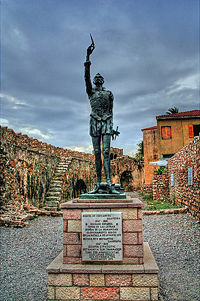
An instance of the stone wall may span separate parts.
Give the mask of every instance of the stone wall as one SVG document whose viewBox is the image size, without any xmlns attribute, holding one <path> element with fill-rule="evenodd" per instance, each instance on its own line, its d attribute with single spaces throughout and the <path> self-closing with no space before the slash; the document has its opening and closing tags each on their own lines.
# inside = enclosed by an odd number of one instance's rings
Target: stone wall
<svg viewBox="0 0 200 301">
<path fill-rule="evenodd" d="M 145 193 L 148 193 L 149 194 L 153 192 L 153 185 L 151 184 L 145 184 L 141 187 L 141 191 Z"/>
<path fill-rule="evenodd" d="M 111 171 L 112 179 L 114 183 L 119 183 L 124 187 L 125 191 L 132 191 L 140 189 L 143 186 L 144 182 L 144 165 L 143 161 L 137 162 L 132 158 L 128 156 L 124 155 L 124 156 L 116 158 L 116 160 L 112 160 L 111 163 Z"/>
<path fill-rule="evenodd" d="M 93 162 L 93 155 L 61 148 L 50 145 L 24 135 L 15 133 L 14 131 L 5 127 L 0 127 L 1 141 L 1 150 L 0 148 L 1 163 L 0 167 L 1 171 L 1 205 L 10 204 L 17 205 L 24 203 L 29 203 L 37 207 L 43 207 L 45 201 L 45 197 L 48 190 L 51 179 L 56 169 L 58 163 L 62 157 L 67 157 L 72 156 L 78 160 L 83 162 L 85 161 L 89 161 Z M 74 173 L 75 173 L 78 167 L 74 169 Z"/>
<path fill-rule="evenodd" d="M 169 196 L 169 188 L 168 190 L 169 184 L 169 180 L 168 171 L 166 168 L 161 175 L 159 175 L 155 174 L 153 178 L 153 197 L 155 200 L 164 201 L 169 201 L 170 197 Z"/>
<path fill-rule="evenodd" d="M 87 188 L 87 190 L 93 189 L 96 179 L 96 175 L 93 155 L 56 147 L 29 137 L 20 133 L 15 133 L 13 130 L 6 127 L 0 127 L 1 143 L 0 153 L 1 159 L 1 163 L 0 167 L 1 171 L 1 205 L 11 204 L 21 206 L 25 203 L 31 204 L 37 207 L 41 207 L 45 206 L 45 200 L 49 187 L 51 181 L 61 160 L 70 158 L 71 162 L 68 169 L 63 173 L 62 196 L 63 201 L 76 197 Z M 132 191 L 138 189 L 143 185 L 144 181 L 143 162 L 136 162 L 127 156 L 123 156 L 123 149 L 111 148 L 111 153 L 113 157 L 111 161 L 111 174 L 113 183 L 121 183 L 124 187 L 126 191 Z"/>
<path fill-rule="evenodd" d="M 71 162 L 69 166 L 69 168 L 63 175 L 62 196 L 62 202 L 78 197 L 81 193 L 86 193 L 86 191 L 91 191 L 94 187 L 96 183 L 96 174 L 95 165 L 93 160 L 84 160 L 80 158 L 74 158 L 76 157 L 72 158 L 71 157 Z"/>
<path fill-rule="evenodd" d="M 167 166 L 162 175 L 154 175 L 153 184 L 153 189 L 154 199 L 164 201 L 170 200 L 177 203 L 187 207 L 189 211 L 196 219 L 200 220 L 200 202 L 199 197 L 200 193 L 200 189 L 199 185 L 200 181 L 200 137 L 195 137 L 193 141 L 188 145 L 183 148 L 170 159 Z M 192 176 L 191 182 L 189 183 L 191 174 Z"/>
</svg>

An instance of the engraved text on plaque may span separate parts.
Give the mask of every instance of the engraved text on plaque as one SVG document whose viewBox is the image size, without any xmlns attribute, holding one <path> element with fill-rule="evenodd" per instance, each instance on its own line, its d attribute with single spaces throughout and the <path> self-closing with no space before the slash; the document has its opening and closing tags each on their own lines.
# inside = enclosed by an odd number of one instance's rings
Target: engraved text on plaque
<svg viewBox="0 0 200 301">
<path fill-rule="evenodd" d="M 88 213 L 82 213 L 82 260 L 89 261 L 118 261 L 122 260 L 122 217 L 121 213 L 108 213 L 90 212 Z"/>
</svg>

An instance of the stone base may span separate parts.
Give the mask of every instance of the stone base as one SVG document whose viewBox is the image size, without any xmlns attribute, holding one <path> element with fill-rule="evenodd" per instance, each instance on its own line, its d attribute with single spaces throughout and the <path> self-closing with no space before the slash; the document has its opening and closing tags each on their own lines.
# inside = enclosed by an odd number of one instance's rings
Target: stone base
<svg viewBox="0 0 200 301">
<path fill-rule="evenodd" d="M 112 187 L 119 193 L 117 194 L 112 193 L 114 194 L 109 193 L 108 184 L 106 183 L 100 183 L 100 187 L 98 192 L 93 194 L 89 193 L 81 194 L 79 197 L 80 200 L 89 199 L 97 199 L 95 200 L 102 199 L 106 200 L 109 199 L 126 199 L 126 195 L 124 189 L 119 185 L 121 184 L 112 184 Z"/>
<path fill-rule="evenodd" d="M 159 270 L 151 251 L 148 243 L 144 243 L 144 263 L 139 265 L 113 265 L 75 264 L 63 264 L 63 257 L 62 253 L 57 257 L 54 260 L 47 268 L 48 276 L 48 300 L 63 300 L 67 301 L 78 300 L 122 300 L 135 300 L 139 301 L 144 300 L 158 300 L 158 290 L 159 286 L 158 275 Z"/>
</svg>

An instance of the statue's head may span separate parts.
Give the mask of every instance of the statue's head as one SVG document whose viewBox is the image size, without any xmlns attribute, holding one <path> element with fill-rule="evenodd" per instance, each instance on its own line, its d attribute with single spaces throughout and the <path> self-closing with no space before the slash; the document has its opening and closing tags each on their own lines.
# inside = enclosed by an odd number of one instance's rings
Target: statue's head
<svg viewBox="0 0 200 301">
<path fill-rule="evenodd" d="M 103 85 L 104 81 L 104 78 L 98 73 L 97 73 L 94 78 L 93 81 L 94 84 L 98 86 L 101 85 Z"/>
</svg>

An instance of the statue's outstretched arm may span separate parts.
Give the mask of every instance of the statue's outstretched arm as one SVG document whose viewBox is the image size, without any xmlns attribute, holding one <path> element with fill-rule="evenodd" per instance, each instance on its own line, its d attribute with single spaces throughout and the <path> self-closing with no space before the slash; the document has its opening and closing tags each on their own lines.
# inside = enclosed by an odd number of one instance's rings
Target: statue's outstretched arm
<svg viewBox="0 0 200 301">
<path fill-rule="evenodd" d="M 87 52 L 86 61 L 84 64 L 85 68 L 85 75 L 86 91 L 88 95 L 90 95 L 92 90 L 92 85 L 90 77 L 90 67 L 91 63 L 90 60 L 90 56 L 95 48 L 94 42 L 92 38 L 92 35 L 91 38 L 92 42 L 91 45 L 87 48 Z"/>
</svg>

